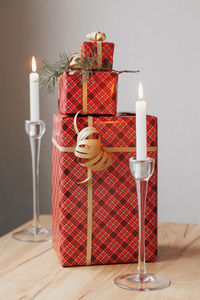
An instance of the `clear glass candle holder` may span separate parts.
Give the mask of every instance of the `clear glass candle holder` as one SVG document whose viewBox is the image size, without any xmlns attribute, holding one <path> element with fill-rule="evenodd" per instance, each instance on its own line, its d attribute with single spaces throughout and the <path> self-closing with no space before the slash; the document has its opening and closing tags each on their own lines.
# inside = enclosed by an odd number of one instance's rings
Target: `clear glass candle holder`
<svg viewBox="0 0 200 300">
<path fill-rule="evenodd" d="M 39 212 L 39 167 L 40 151 L 41 139 L 45 132 L 45 122 L 40 120 L 35 122 L 27 120 L 25 122 L 25 129 L 27 134 L 29 138 L 31 151 L 32 161 L 32 166 L 33 188 L 33 222 L 32 227 L 14 233 L 13 236 L 16 240 L 27 242 L 40 242 L 51 241 L 51 230 L 41 227 L 40 223 Z"/>
<path fill-rule="evenodd" d="M 138 204 L 139 228 L 138 254 L 138 262 L 137 273 L 121 275 L 117 277 L 114 281 L 117 286 L 125 289 L 132 290 L 145 291 L 156 290 L 164 288 L 169 286 L 170 282 L 168 279 L 163 277 L 159 275 L 148 273 L 146 272 L 145 251 L 145 212 L 148 181 L 153 173 L 155 165 L 155 160 L 152 158 L 148 158 L 144 161 L 135 160 L 134 158 L 130 158 L 129 163 L 131 173 L 136 181 L 137 192 Z"/>
</svg>

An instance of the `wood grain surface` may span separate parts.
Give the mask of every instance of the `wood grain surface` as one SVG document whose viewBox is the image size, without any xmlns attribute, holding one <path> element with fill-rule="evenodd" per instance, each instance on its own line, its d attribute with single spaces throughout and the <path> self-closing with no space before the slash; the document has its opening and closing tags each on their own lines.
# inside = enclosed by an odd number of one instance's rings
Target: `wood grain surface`
<svg viewBox="0 0 200 300">
<path fill-rule="evenodd" d="M 60 266 L 59 262 L 50 242 L 40 243 L 25 243 L 14 240 L 10 233 L 0 238 L 0 300 L 15 300 L 44 299 L 63 300 L 126 300 L 130 299 L 153 300 L 159 299 L 180 300 L 200 300 L 200 225 L 189 225 L 183 224 L 161 223 L 159 226 L 159 258 L 157 263 L 147 263 L 147 272 L 158 273 L 168 278 L 172 281 L 170 287 L 159 291 L 143 292 L 137 292 L 121 289 L 115 286 L 113 281 L 116 276 L 127 273 L 136 272 L 137 265 L 133 264 L 109 265 L 76 267 L 64 268 Z M 50 226 L 50 216 L 41 216 L 42 224 Z"/>
</svg>

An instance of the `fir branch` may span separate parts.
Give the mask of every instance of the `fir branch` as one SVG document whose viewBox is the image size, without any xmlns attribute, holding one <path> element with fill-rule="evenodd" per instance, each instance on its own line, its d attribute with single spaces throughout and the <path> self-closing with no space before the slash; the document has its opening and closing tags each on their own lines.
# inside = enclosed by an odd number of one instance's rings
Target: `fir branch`
<svg viewBox="0 0 200 300">
<path fill-rule="evenodd" d="M 118 73 L 118 74 L 125 73 L 137 73 L 141 71 L 137 70 L 121 70 L 117 71 L 113 70 L 114 71 Z"/>
<path fill-rule="evenodd" d="M 59 76 L 60 76 L 68 69 L 69 65 L 69 55 L 66 53 L 64 52 L 59 54 L 59 58 L 57 62 L 53 64 L 50 64 L 45 58 L 43 61 L 43 66 L 41 67 L 41 71 L 45 72 L 44 73 L 40 78 L 39 83 L 41 87 L 46 86 L 47 86 L 47 92 L 49 93 L 53 93 L 55 89 L 55 86 Z"/>
<path fill-rule="evenodd" d="M 93 57 L 89 56 L 83 57 L 85 56 L 79 55 L 79 57 L 75 58 L 75 61 L 78 67 L 77 69 L 70 69 L 70 59 L 73 57 L 68 54 L 64 52 L 59 54 L 59 58 L 57 62 L 53 64 L 50 64 L 45 58 L 43 61 L 43 65 L 40 70 L 44 72 L 44 73 L 40 78 L 39 82 L 41 87 L 47 86 L 47 92 L 49 93 L 53 93 L 55 89 L 56 82 L 58 81 L 58 77 L 62 75 L 66 70 L 70 70 L 70 74 L 75 74 L 79 75 L 80 73 L 81 75 L 84 70 L 84 78 L 87 78 L 89 74 L 92 75 L 93 73 L 93 67 L 96 63 L 96 61 Z"/>
<path fill-rule="evenodd" d="M 137 73 L 141 71 L 139 70 L 116 70 L 108 68 L 99 68 L 99 70 L 104 71 L 111 71 L 115 72 L 119 74 L 124 73 Z"/>
<path fill-rule="evenodd" d="M 44 73 L 41 77 L 40 75 L 39 83 L 41 87 L 47 86 L 47 93 L 53 93 L 55 89 L 55 86 L 59 78 L 65 71 L 69 70 L 70 75 L 74 74 L 78 76 L 82 73 L 83 77 L 82 80 L 86 80 L 90 74 L 92 76 L 94 71 L 113 71 L 118 73 L 118 74 L 126 72 L 127 73 L 136 73 L 140 70 L 123 70 L 119 71 L 108 68 L 97 68 L 97 62 L 95 57 L 90 55 L 84 56 L 80 55 L 77 53 L 71 56 L 65 52 L 59 54 L 58 62 L 51 64 L 45 59 L 43 61 L 43 65 L 40 70 Z"/>
</svg>

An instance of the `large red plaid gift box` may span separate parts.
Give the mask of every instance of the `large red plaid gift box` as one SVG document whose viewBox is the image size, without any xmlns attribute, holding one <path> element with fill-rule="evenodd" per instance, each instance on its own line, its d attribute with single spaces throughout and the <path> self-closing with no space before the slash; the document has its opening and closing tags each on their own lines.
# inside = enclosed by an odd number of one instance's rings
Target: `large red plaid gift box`
<svg viewBox="0 0 200 300">
<path fill-rule="evenodd" d="M 113 65 L 114 44 L 115 43 L 107 42 L 95 41 L 93 42 L 89 41 L 91 42 L 83 42 L 83 44 L 81 46 L 81 54 L 84 56 L 88 56 L 93 57 L 97 62 L 97 66 L 95 67 L 99 67 L 111 70 Z"/>
<path fill-rule="evenodd" d="M 74 128 L 74 117 L 55 114 L 53 124 L 53 172 L 52 176 L 53 188 L 52 210 L 53 220 L 53 246 L 63 266 L 87 265 L 136 262 L 138 257 L 138 212 L 135 182 L 129 170 L 129 158 L 135 156 L 136 134 L 136 119 L 134 115 L 114 116 L 82 116 L 77 118 L 77 125 L 80 130 L 88 126 L 94 126 L 101 135 L 102 148 L 112 156 L 112 164 L 106 169 L 97 172 L 93 171 L 89 180 L 81 184 L 76 184 L 88 177 L 88 169 L 79 165 L 74 153 L 77 137 Z M 155 171 L 149 180 L 145 221 L 146 255 L 146 261 L 155 261 L 157 256 L 157 118 L 153 116 L 147 116 L 147 142 L 148 156 L 153 157 L 156 161 Z"/>
<path fill-rule="evenodd" d="M 110 115 L 115 115 L 117 107 L 117 91 L 118 73 L 114 72 L 101 72 L 99 71 L 93 72 L 93 75 L 89 75 L 87 80 L 83 80 L 83 76 L 81 72 L 76 72 L 71 75 L 69 71 L 65 71 L 59 80 L 58 100 L 59 112 L 63 114 L 75 114 L 80 111 L 81 114 L 87 114 Z"/>
</svg>

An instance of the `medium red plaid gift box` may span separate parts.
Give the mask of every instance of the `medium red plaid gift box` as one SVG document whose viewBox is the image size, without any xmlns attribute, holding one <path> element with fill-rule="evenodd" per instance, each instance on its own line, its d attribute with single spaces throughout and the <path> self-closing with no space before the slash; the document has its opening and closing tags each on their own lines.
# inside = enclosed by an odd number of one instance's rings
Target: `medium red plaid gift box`
<svg viewBox="0 0 200 300">
<path fill-rule="evenodd" d="M 65 71 L 59 80 L 58 100 L 59 112 L 63 114 L 76 114 L 79 110 L 81 114 L 116 115 L 117 103 L 117 91 L 118 73 L 114 72 L 102 72 L 98 71 L 93 73 L 93 75 L 89 75 L 87 80 L 83 80 L 81 73 L 77 72 L 73 74 L 68 74 L 71 72 Z"/>
<path fill-rule="evenodd" d="M 83 42 L 83 44 L 81 46 L 81 54 L 84 56 L 88 56 L 92 57 L 97 60 L 98 64 L 97 66 L 100 67 L 111 70 L 113 65 L 114 44 L 115 43 L 107 42 L 95 41 L 93 42 L 89 41 L 91 42 Z"/>
<path fill-rule="evenodd" d="M 77 181 L 84 180 L 87 176 L 87 168 L 81 167 L 77 161 L 74 152 L 77 137 L 74 128 L 74 117 L 57 114 L 54 118 L 53 125 L 53 171 L 52 175 L 53 191 L 52 195 L 53 235 L 53 246 L 63 266 L 87 265 L 136 262 L 138 257 L 138 212 L 135 182 L 129 170 L 129 158 L 135 155 L 136 133 L 136 119 L 134 115 L 118 116 L 102 116 L 98 117 L 86 116 L 78 117 L 77 122 L 79 130 L 92 125 L 100 132 L 104 149 L 112 155 L 112 163 L 107 169 L 98 172 L 92 171 L 92 176 L 87 182 L 77 185 Z M 157 257 L 157 118 L 153 116 L 147 116 L 147 142 L 148 156 L 155 158 L 156 162 L 155 170 L 149 181 L 147 200 L 145 229 L 146 233 L 146 261 L 155 261 Z"/>
</svg>

